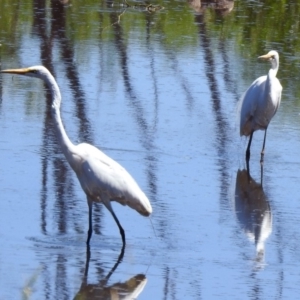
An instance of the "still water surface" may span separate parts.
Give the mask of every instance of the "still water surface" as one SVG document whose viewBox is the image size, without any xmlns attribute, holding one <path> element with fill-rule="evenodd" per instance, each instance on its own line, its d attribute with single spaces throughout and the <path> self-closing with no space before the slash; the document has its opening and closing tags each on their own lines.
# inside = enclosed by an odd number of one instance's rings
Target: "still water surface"
<svg viewBox="0 0 300 300">
<path fill-rule="evenodd" d="M 88 222 L 88 209 L 85 198 L 75 175 L 67 164 L 57 143 L 51 120 L 49 94 L 40 80 L 1 74 L 0 125 L 1 129 L 0 150 L 2 161 L 0 180 L 0 299 L 116 299 L 118 292 L 121 299 L 297 299 L 300 292 L 300 235 L 299 156 L 300 142 L 299 73 L 300 51 L 298 17 L 290 17 L 299 11 L 299 2 L 283 3 L 228 1 L 218 3 L 173 1 L 152 3 L 163 7 L 151 14 L 139 5 L 125 9 L 124 2 L 74 1 L 65 5 L 57 1 L 3 2 L 0 14 L 1 34 L 1 69 L 43 64 L 54 74 L 61 89 L 63 101 L 61 111 L 67 132 L 73 143 L 90 142 L 123 165 L 133 176 L 148 196 L 153 206 L 152 222 L 128 208 L 113 202 L 113 206 L 126 232 L 127 244 L 124 254 L 118 229 L 109 212 L 101 204 L 94 207 L 94 234 L 91 241 L 91 252 L 87 253 L 85 245 Z M 246 180 L 244 156 L 247 140 L 238 136 L 237 104 L 241 95 L 255 78 L 267 73 L 270 66 L 255 59 L 272 49 L 279 50 L 281 61 L 278 77 L 283 86 L 282 104 L 268 130 L 263 177 L 259 163 L 263 132 L 254 133 L 250 166 L 252 181 Z M 285 20 L 284 26 L 277 20 Z"/>
</svg>

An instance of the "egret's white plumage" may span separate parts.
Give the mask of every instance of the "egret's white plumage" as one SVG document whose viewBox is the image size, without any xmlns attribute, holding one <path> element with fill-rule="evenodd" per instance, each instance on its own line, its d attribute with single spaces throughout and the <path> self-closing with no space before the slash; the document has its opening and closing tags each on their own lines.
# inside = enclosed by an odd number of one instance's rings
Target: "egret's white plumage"
<svg viewBox="0 0 300 300">
<path fill-rule="evenodd" d="M 122 166 L 95 147 L 89 144 L 83 143 L 75 145 L 71 142 L 67 135 L 62 122 L 60 114 L 61 96 L 59 88 L 52 74 L 44 66 L 34 66 L 29 68 L 1 70 L 2 73 L 18 74 L 42 79 L 47 83 L 52 95 L 52 114 L 54 121 L 58 140 L 61 146 L 63 152 L 68 162 L 76 174 L 83 190 L 86 194 L 89 208 L 89 228 L 87 242 L 88 245 L 92 234 L 92 202 L 102 202 L 111 213 L 119 228 L 123 242 L 125 246 L 125 233 L 116 216 L 111 206 L 110 201 L 116 201 L 123 205 L 127 205 L 137 211 L 144 216 L 149 216 L 152 212 L 152 207 L 147 197 L 127 171 Z"/>
<path fill-rule="evenodd" d="M 265 133 L 262 151 L 262 158 L 263 158 L 265 143 L 267 128 L 272 118 L 275 114 L 280 104 L 281 100 L 282 87 L 276 76 L 279 68 L 279 54 L 273 50 L 264 55 L 259 57 L 261 59 L 267 60 L 271 62 L 271 68 L 268 73 L 268 75 L 262 76 L 256 79 L 243 95 L 241 100 L 240 123 L 240 135 L 250 136 L 246 154 L 247 162 L 250 158 L 250 148 L 253 132 L 257 130 L 265 130 Z"/>
</svg>

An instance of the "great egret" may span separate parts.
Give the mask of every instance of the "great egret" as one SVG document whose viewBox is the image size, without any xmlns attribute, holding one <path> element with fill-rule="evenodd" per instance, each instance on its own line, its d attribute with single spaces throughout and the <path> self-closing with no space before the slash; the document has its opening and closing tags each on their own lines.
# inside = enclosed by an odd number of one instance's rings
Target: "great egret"
<svg viewBox="0 0 300 300">
<path fill-rule="evenodd" d="M 123 243 L 123 248 L 125 245 L 125 233 L 121 225 L 112 208 L 110 201 L 116 201 L 123 205 L 127 205 L 144 216 L 149 216 L 152 212 L 152 208 L 148 199 L 136 182 L 126 170 L 122 166 L 95 147 L 86 143 L 75 145 L 71 142 L 64 128 L 60 114 L 61 96 L 59 88 L 52 74 L 44 66 L 35 66 L 27 68 L 2 70 L 1 72 L 5 73 L 23 75 L 42 79 L 47 85 L 51 92 L 52 98 L 52 115 L 58 140 L 65 157 L 77 176 L 82 188 L 86 194 L 89 211 L 89 227 L 87 241 L 88 246 L 92 233 L 92 206 L 93 202 L 102 202 L 112 215 L 119 228 Z"/>
<path fill-rule="evenodd" d="M 263 145 L 261 153 L 261 163 L 263 160 L 267 129 L 272 118 L 275 114 L 281 102 L 281 97 L 282 87 L 279 81 L 276 77 L 279 67 L 279 54 L 273 50 L 264 55 L 257 57 L 271 62 L 271 68 L 268 73 L 268 75 L 262 76 L 256 79 L 247 90 L 242 97 L 241 101 L 240 124 L 240 135 L 250 136 L 246 152 L 246 161 L 248 162 L 250 158 L 250 149 L 253 133 L 257 130 L 265 130 Z"/>
</svg>

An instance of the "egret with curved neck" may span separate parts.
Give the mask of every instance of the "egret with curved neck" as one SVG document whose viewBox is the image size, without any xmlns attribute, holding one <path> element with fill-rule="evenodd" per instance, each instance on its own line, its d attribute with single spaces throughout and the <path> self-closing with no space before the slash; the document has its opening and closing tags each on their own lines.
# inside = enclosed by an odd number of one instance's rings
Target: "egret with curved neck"
<svg viewBox="0 0 300 300">
<path fill-rule="evenodd" d="M 250 149 L 253 133 L 257 130 L 265 130 L 263 145 L 261 153 L 261 163 L 263 163 L 267 129 L 270 122 L 280 105 L 281 99 L 282 87 L 276 76 L 279 68 L 279 54 L 273 50 L 264 55 L 260 56 L 257 58 L 269 61 L 271 64 L 271 68 L 268 73 L 269 74 L 258 78 L 254 81 L 243 95 L 241 100 L 240 123 L 240 135 L 250 136 L 246 152 L 246 161 L 249 162 L 250 158 Z"/>
<path fill-rule="evenodd" d="M 124 168 L 97 148 L 92 145 L 85 143 L 74 145 L 70 140 L 64 128 L 60 114 L 61 94 L 58 86 L 52 74 L 44 66 L 35 66 L 27 68 L 2 70 L 1 72 L 5 73 L 23 75 L 42 79 L 47 85 L 50 90 L 52 97 L 52 114 L 59 144 L 66 159 L 76 174 L 83 190 L 86 194 L 89 211 L 89 227 L 87 241 L 88 246 L 92 235 L 92 206 L 93 202 L 102 202 L 110 212 L 118 226 L 122 239 L 124 248 L 126 242 L 124 230 L 115 214 L 111 205 L 111 201 L 116 201 L 123 205 L 127 205 L 144 216 L 149 216 L 152 212 L 152 208 L 148 199 L 136 182 Z"/>
</svg>

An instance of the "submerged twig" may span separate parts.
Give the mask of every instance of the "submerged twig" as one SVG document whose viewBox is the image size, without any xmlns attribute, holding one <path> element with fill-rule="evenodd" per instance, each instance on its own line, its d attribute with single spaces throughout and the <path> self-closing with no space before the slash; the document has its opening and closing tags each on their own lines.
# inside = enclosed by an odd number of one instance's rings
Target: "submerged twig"
<svg viewBox="0 0 300 300">
<path fill-rule="evenodd" d="M 120 15 L 118 15 L 118 17 L 117 21 L 112 24 L 109 25 L 103 28 L 102 31 L 103 31 L 109 27 L 113 26 L 120 23 L 121 17 L 125 12 L 127 8 L 126 7 Z"/>
<path fill-rule="evenodd" d="M 110 25 L 103 28 L 102 31 L 103 31 L 109 27 L 113 26 L 120 23 L 121 17 L 126 11 L 128 7 L 129 8 L 138 9 L 143 8 L 143 10 L 149 12 L 149 13 L 153 13 L 160 10 L 164 9 L 164 7 L 159 5 L 147 4 L 135 4 L 133 5 L 129 4 L 127 0 L 123 0 L 125 4 L 126 7 L 125 8 L 118 16 L 118 17 L 117 21 Z"/>
<path fill-rule="evenodd" d="M 150 13 L 158 11 L 164 9 L 164 7 L 159 5 L 154 5 L 150 3 L 148 4 L 144 3 L 140 4 L 135 4 L 133 5 L 129 4 L 127 0 L 124 0 L 124 1 L 127 6 L 128 7 L 137 9 L 140 8 L 144 8 L 146 12 L 147 11 L 150 12 Z"/>
</svg>

